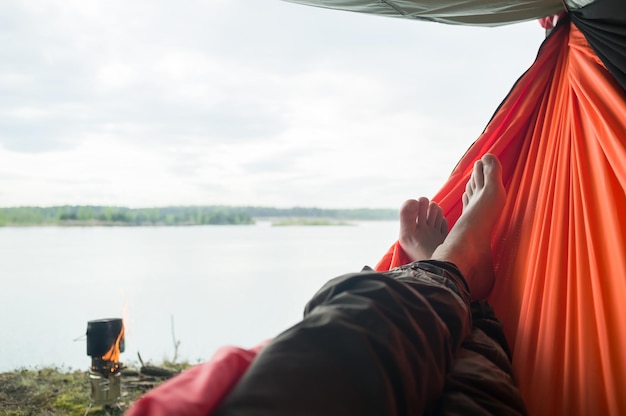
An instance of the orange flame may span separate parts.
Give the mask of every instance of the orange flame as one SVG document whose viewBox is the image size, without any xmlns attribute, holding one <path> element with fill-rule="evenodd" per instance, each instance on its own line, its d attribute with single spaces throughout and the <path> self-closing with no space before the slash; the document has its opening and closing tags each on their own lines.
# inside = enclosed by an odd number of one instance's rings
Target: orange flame
<svg viewBox="0 0 626 416">
<path fill-rule="evenodd" d="M 106 353 L 101 357 L 103 361 L 110 361 L 116 363 L 120 362 L 120 353 L 121 355 L 120 346 L 121 342 L 124 336 L 125 330 L 125 326 L 122 320 L 122 327 L 115 342 L 112 346 L 107 353 Z"/>
</svg>

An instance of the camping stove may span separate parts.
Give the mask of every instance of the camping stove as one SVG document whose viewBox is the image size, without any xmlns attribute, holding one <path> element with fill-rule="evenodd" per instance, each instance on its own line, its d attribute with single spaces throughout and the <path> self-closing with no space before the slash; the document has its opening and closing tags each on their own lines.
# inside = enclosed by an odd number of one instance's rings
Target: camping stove
<svg viewBox="0 0 626 416">
<path fill-rule="evenodd" d="M 87 355 L 92 358 L 89 374 L 92 396 L 92 405 L 115 405 L 121 396 L 121 370 L 123 366 L 119 360 L 120 354 L 125 349 L 123 320 L 118 318 L 89 321 L 87 327 Z"/>
</svg>

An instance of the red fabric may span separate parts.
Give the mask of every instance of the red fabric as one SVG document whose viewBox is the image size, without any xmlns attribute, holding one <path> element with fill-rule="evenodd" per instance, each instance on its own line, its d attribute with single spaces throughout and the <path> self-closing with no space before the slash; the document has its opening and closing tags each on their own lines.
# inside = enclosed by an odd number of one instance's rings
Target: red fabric
<svg viewBox="0 0 626 416">
<path fill-rule="evenodd" d="M 461 197 L 474 162 L 487 152 L 497 155 L 503 163 L 507 200 L 503 215 L 494 232 L 492 243 L 497 279 L 489 299 L 504 324 L 507 337 L 513 348 L 513 362 L 523 395 L 532 416 L 573 415 L 626 415 L 626 332 L 622 329 L 626 313 L 626 173 L 626 95 L 593 52 L 580 32 L 570 23 L 557 28 L 544 44 L 535 63 L 516 84 L 483 133 L 462 159 L 447 182 L 433 199 L 439 202 L 452 227 L 461 213 Z M 407 261 L 397 242 L 383 257 L 376 268 L 385 271 Z"/>
<path fill-rule="evenodd" d="M 564 12 L 557 15 L 547 16 L 543 18 L 539 19 L 538 18 L 539 23 L 544 29 L 549 30 L 553 29 L 561 19 L 565 17 L 567 13 L 565 12 Z"/>
<path fill-rule="evenodd" d="M 195 366 L 162 384 L 145 395 L 132 406 L 124 415 L 131 416 L 179 416 L 208 415 L 215 409 L 244 373 L 265 343 L 263 343 L 251 349 L 244 349 L 233 347 L 222 347 L 208 362 Z"/>
</svg>

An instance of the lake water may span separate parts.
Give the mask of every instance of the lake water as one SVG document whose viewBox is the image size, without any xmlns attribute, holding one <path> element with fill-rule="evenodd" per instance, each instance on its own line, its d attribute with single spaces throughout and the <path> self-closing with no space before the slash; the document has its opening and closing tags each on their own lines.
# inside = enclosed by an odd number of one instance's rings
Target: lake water
<svg viewBox="0 0 626 416">
<path fill-rule="evenodd" d="M 0 356 L 0 372 L 26 367 L 56 366 L 74 369 L 87 369 L 91 363 L 86 351 L 85 333 L 88 320 L 116 317 L 124 318 L 126 326 L 126 349 L 120 358 L 123 363 L 137 363 L 137 352 L 145 360 L 157 364 L 164 359 L 172 359 L 175 351 L 172 333 L 172 319 L 180 359 L 196 362 L 209 358 L 218 347 L 225 345 L 249 347 L 280 332 L 298 320 L 307 301 L 327 280 L 341 274 L 359 270 L 365 265 L 374 266 L 397 238 L 398 222 L 358 222 L 351 226 L 304 226 L 274 227 L 265 221 L 252 226 L 132 227 L 92 227 L 60 228 L 54 227 L 0 228 Z"/>
</svg>

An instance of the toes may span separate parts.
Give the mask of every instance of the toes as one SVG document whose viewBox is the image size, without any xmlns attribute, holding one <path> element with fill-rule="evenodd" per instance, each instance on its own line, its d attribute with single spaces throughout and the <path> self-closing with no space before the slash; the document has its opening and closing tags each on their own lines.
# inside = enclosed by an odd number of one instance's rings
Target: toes
<svg viewBox="0 0 626 416">
<path fill-rule="evenodd" d="M 496 166 L 500 165 L 498 158 L 495 155 L 488 153 L 481 158 L 481 162 L 487 166 L 493 167 Z"/>
<path fill-rule="evenodd" d="M 501 164 L 498 159 L 494 155 L 490 154 L 485 154 L 481 159 L 484 166 L 483 170 L 485 179 L 487 181 L 495 177 L 501 177 L 501 172 L 502 168 Z"/>
<path fill-rule="evenodd" d="M 482 188 L 484 185 L 484 169 L 485 167 L 482 160 L 480 160 L 475 162 L 473 170 L 471 177 L 473 182 L 474 182 L 474 187 Z M 488 162 L 491 163 L 491 161 Z"/>
<path fill-rule="evenodd" d="M 484 169 L 486 168 L 482 160 L 475 161 L 472 172 L 468 181 L 465 188 L 465 193 L 463 196 L 463 202 L 465 206 L 466 204 L 465 197 L 467 196 L 468 199 L 472 197 L 476 189 L 484 187 L 485 176 Z M 492 162 L 489 157 L 487 161 L 490 167 Z"/>
<path fill-rule="evenodd" d="M 443 217 L 443 211 L 439 205 L 435 201 L 431 201 L 429 205 L 427 223 L 436 229 L 440 228 Z"/>
<path fill-rule="evenodd" d="M 470 178 L 466 184 L 465 190 L 465 194 L 463 195 L 468 195 L 466 196 L 470 197 L 473 195 L 475 187 L 475 184 L 471 176 Z"/>
<path fill-rule="evenodd" d="M 462 196 L 463 209 L 464 208 L 469 204 L 469 197 L 466 192 Z"/>
<path fill-rule="evenodd" d="M 401 207 L 399 216 L 400 218 L 400 234 L 405 236 L 416 231 L 416 227 L 421 226 L 426 226 L 434 228 L 436 230 L 441 230 L 442 234 L 447 234 L 448 230 L 448 223 L 443 213 L 443 209 L 435 202 L 428 201 L 428 198 L 422 197 L 417 200 L 413 199 L 406 200 Z"/>
<path fill-rule="evenodd" d="M 414 230 L 418 216 L 420 204 L 417 200 L 413 199 L 409 199 L 403 203 L 399 213 L 401 231 L 406 230 Z"/>
<path fill-rule="evenodd" d="M 428 214 L 430 202 L 429 202 L 428 198 L 422 197 L 418 199 L 418 206 L 417 221 L 416 221 L 418 225 L 424 224 L 428 224 Z"/>
</svg>

